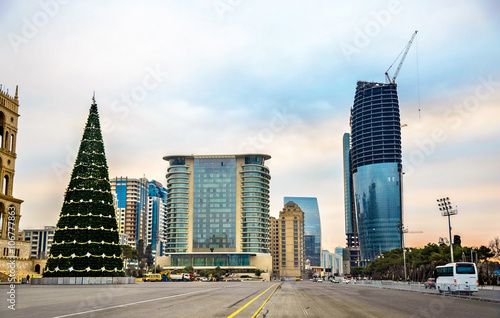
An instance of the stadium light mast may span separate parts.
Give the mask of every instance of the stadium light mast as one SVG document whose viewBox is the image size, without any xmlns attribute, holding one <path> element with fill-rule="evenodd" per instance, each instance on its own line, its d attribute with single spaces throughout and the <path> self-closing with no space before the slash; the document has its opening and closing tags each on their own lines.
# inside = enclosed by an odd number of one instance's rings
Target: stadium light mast
<svg viewBox="0 0 500 318">
<path fill-rule="evenodd" d="M 451 233 L 451 225 L 450 216 L 458 214 L 458 210 L 453 208 L 450 202 L 449 197 L 444 197 L 446 198 L 437 199 L 439 209 L 441 212 L 442 216 L 446 216 L 448 217 L 449 229 L 449 238 L 451 257 L 451 262 L 454 263 L 453 248 L 453 243 Z"/>
</svg>

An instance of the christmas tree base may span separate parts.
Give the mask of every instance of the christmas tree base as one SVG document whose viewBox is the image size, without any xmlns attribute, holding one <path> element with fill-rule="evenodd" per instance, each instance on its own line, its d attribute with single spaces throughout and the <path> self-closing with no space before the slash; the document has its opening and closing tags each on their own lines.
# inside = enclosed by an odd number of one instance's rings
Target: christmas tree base
<svg viewBox="0 0 500 318">
<path fill-rule="evenodd" d="M 109 285 L 114 284 L 135 284 L 135 277 L 45 277 L 41 278 L 30 278 L 30 284 L 35 285 L 101 285 L 105 284 Z"/>
</svg>

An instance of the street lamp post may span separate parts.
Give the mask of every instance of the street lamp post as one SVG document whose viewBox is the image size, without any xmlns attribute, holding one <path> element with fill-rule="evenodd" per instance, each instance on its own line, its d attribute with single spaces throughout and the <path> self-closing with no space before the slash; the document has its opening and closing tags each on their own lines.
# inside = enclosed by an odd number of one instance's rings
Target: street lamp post
<svg viewBox="0 0 500 318">
<path fill-rule="evenodd" d="M 454 263 L 453 248 L 452 238 L 451 233 L 451 225 L 450 216 L 458 214 L 458 210 L 453 208 L 449 200 L 449 196 L 445 198 L 437 199 L 438 205 L 441 212 L 442 216 L 446 216 L 448 217 L 449 229 L 449 238 L 451 257 L 451 262 Z"/>
</svg>

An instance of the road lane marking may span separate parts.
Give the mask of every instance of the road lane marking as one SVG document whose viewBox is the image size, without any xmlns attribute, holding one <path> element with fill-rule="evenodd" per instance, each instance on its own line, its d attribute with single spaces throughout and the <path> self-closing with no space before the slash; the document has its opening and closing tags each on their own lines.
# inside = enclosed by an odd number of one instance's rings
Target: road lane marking
<svg viewBox="0 0 500 318">
<path fill-rule="evenodd" d="M 130 306 L 138 304 L 144 303 L 161 300 L 172 298 L 194 294 L 207 292 L 215 290 L 220 288 L 215 288 L 213 289 L 205 290 L 187 293 L 174 295 L 163 297 L 134 302 L 102 308 L 91 310 L 80 312 L 64 315 L 53 317 L 54 318 L 59 318 L 68 317 L 86 314 L 96 312 L 117 308 Z"/>
<path fill-rule="evenodd" d="M 261 306 L 255 313 L 251 318 L 255 318 L 265 305 L 273 295 L 280 285 L 278 285 L 274 290 L 268 297 L 265 301 Z"/>
<path fill-rule="evenodd" d="M 226 318 L 231 318 L 235 316 L 244 309 L 257 299 L 267 292 L 270 289 L 275 286 L 277 285 L 275 284 L 268 288 L 263 292 L 250 301 L 242 307 Z"/>
</svg>

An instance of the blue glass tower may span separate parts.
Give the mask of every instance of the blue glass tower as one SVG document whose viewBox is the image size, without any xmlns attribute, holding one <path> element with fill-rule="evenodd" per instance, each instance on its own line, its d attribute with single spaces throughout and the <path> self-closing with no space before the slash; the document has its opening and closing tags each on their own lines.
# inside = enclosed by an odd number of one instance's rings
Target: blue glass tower
<svg viewBox="0 0 500 318">
<path fill-rule="evenodd" d="M 351 162 L 350 137 L 350 133 L 345 133 L 343 137 L 343 160 L 344 168 L 343 166 L 344 174 L 344 195 L 345 217 L 345 229 L 347 244 L 346 244 L 348 248 L 359 247 L 357 229 L 355 203 L 354 205 L 353 187 Z"/>
<path fill-rule="evenodd" d="M 305 258 L 310 260 L 310 266 L 321 266 L 321 227 L 320 216 L 317 198 L 313 197 L 284 197 L 284 204 L 292 201 L 298 205 L 304 213 L 304 223 L 305 245 Z"/>
<path fill-rule="evenodd" d="M 402 240 L 400 227 L 402 219 L 401 188 L 401 138 L 400 117 L 396 84 L 385 84 L 359 81 L 357 85 L 356 93 L 352 110 L 351 135 L 351 162 L 353 190 L 357 221 L 358 238 L 361 252 L 361 260 L 367 262 L 373 261 L 382 252 L 402 247 Z"/>
<path fill-rule="evenodd" d="M 154 256 L 163 256 L 163 246 L 162 246 L 166 239 L 166 213 L 167 191 L 160 182 L 151 179 L 148 186 L 148 200 L 147 223 L 147 245 L 151 244 Z"/>
</svg>

